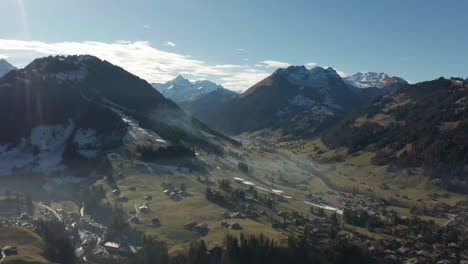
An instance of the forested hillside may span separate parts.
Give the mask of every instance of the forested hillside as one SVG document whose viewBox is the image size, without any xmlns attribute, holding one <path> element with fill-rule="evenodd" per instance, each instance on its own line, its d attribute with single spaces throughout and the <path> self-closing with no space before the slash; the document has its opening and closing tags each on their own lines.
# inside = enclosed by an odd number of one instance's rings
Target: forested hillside
<svg viewBox="0 0 468 264">
<path fill-rule="evenodd" d="M 358 109 L 348 118 L 339 123 L 324 134 L 321 140 L 330 148 L 346 147 L 352 152 L 365 149 L 376 153 L 372 160 L 375 165 L 389 165 L 399 168 L 423 167 L 426 173 L 432 177 L 441 179 L 445 186 L 453 190 L 466 191 L 468 171 L 468 83 L 462 79 L 458 78 L 447 79 L 441 78 L 436 80 L 406 86 L 388 95 L 376 98 L 364 106 Z"/>
</svg>

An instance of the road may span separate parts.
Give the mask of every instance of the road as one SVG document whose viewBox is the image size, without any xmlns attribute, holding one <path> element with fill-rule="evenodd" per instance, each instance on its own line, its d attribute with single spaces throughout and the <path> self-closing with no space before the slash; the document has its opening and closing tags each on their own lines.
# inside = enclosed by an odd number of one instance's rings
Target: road
<svg viewBox="0 0 468 264">
<path fill-rule="evenodd" d="M 51 211 L 59 221 L 59 222 L 63 222 L 62 218 L 60 216 L 57 212 L 57 211 L 50 207 L 46 205 L 40 203 L 36 203 L 34 202 L 35 205 L 46 209 L 47 210 Z"/>
</svg>

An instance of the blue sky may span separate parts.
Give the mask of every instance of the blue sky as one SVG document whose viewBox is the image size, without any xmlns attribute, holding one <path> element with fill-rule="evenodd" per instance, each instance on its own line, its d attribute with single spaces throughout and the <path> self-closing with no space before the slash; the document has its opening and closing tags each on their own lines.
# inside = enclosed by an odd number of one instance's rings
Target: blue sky
<svg viewBox="0 0 468 264">
<path fill-rule="evenodd" d="M 277 68 L 288 64 L 330 66 L 345 74 L 367 71 L 383 72 L 402 77 L 413 82 L 433 79 L 442 76 L 455 76 L 468 77 L 468 0 L 404 0 L 371 0 L 342 1 L 290 0 L 238 0 L 234 1 L 206 0 L 176 0 L 160 1 L 134 0 L 130 1 L 114 0 L 0 0 L 0 56 L 21 67 L 36 57 L 59 53 L 68 54 L 90 53 L 117 64 L 151 82 L 162 82 L 181 74 L 191 79 L 209 79 L 220 83 L 231 89 L 244 90 L 266 76 Z"/>
</svg>

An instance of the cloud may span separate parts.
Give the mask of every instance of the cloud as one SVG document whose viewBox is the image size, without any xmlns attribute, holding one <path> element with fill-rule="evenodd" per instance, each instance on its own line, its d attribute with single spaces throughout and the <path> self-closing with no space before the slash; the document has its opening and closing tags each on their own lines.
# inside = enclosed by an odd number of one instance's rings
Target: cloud
<svg viewBox="0 0 468 264">
<path fill-rule="evenodd" d="M 331 67 L 332 68 L 333 68 L 340 77 L 347 77 L 348 75 L 348 74 L 334 67 Z M 329 68 L 331 66 L 324 66 L 323 68 L 325 69 Z"/>
<path fill-rule="evenodd" d="M 119 66 L 151 83 L 156 82 L 160 83 L 168 81 L 180 74 L 191 75 L 193 79 L 202 77 L 219 83 L 230 90 L 242 91 L 247 89 L 267 76 L 272 72 L 266 70 L 255 69 L 251 66 L 247 65 L 221 64 L 217 65 L 213 65 L 186 55 L 164 51 L 152 47 L 148 41 L 128 41 L 122 40 L 111 43 L 97 42 L 93 41 L 77 42 L 65 42 L 49 43 L 38 41 L 28 41 L 0 39 L 0 54 L 14 58 L 21 56 L 27 55 L 28 60 L 32 60 L 37 57 L 60 54 L 67 55 L 73 55 L 88 54 L 93 55 Z"/>
<path fill-rule="evenodd" d="M 347 77 L 348 75 L 348 74 L 336 68 L 333 69 L 337 72 L 337 74 L 341 76 L 339 77 Z"/>
<path fill-rule="evenodd" d="M 143 27 L 147 29 L 151 28 L 151 26 L 149 25 L 145 25 L 147 24 L 143 25 Z"/>
<path fill-rule="evenodd" d="M 242 48 L 238 48 L 237 51 L 244 52 L 242 51 L 246 51 L 246 49 Z"/>
<path fill-rule="evenodd" d="M 305 66 L 312 67 L 318 66 L 317 65 L 317 63 L 315 62 L 308 62 L 310 63 L 306 63 Z"/>
<path fill-rule="evenodd" d="M 276 61 L 272 60 L 264 60 L 266 61 L 261 61 L 259 65 L 258 63 L 257 65 L 270 68 L 284 68 L 290 66 L 290 64 L 285 62 Z"/>
<path fill-rule="evenodd" d="M 169 41 L 168 41 L 164 43 L 163 44 L 163 45 L 173 47 L 177 45 L 173 42 Z"/>
<path fill-rule="evenodd" d="M 224 87 L 230 88 L 228 87 L 234 88 L 233 90 L 240 91 L 240 92 L 246 90 L 245 87 L 248 88 L 269 76 L 271 74 L 264 71 L 255 69 L 247 69 L 247 70 L 233 74 L 231 76 L 219 78 Z M 240 89 L 237 89 L 234 87 L 238 87 Z"/>
<path fill-rule="evenodd" d="M 2 54 L 0 54 L 0 59 L 5 59 L 9 57 L 9 56 Z"/>
</svg>

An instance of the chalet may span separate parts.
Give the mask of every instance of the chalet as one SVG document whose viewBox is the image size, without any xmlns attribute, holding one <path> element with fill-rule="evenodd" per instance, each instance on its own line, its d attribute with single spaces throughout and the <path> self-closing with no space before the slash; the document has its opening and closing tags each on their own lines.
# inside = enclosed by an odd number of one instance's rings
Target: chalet
<svg viewBox="0 0 468 264">
<path fill-rule="evenodd" d="M 159 218 L 153 218 L 152 220 L 152 224 L 154 227 L 158 227 L 162 225 L 161 224 Z"/>
<path fill-rule="evenodd" d="M 243 228 L 239 225 L 241 224 L 235 223 L 231 225 L 231 229 L 235 230 L 239 230 Z"/>
<path fill-rule="evenodd" d="M 399 257 L 393 254 L 389 255 L 386 255 L 384 258 L 386 263 L 401 263 L 401 261 Z"/>
<path fill-rule="evenodd" d="M 141 222 L 139 218 L 135 216 L 134 216 L 130 218 L 130 221 L 135 224 L 140 224 Z"/>
<path fill-rule="evenodd" d="M 141 206 L 137 209 L 142 213 L 145 214 L 148 214 L 150 211 L 149 207 L 145 205 Z"/>
<path fill-rule="evenodd" d="M 2 248 L 3 252 L 6 256 L 17 255 L 18 255 L 18 249 L 15 247 L 7 245 L 8 246 L 6 246 Z"/>
<path fill-rule="evenodd" d="M 119 252 L 120 244 L 119 244 L 115 242 L 106 242 L 104 245 L 104 249 L 105 247 L 107 251 L 111 253 L 118 254 Z"/>
<path fill-rule="evenodd" d="M 184 228 L 188 230 L 193 230 L 194 227 L 198 225 L 199 224 L 195 221 L 188 223 L 184 225 Z"/>
<path fill-rule="evenodd" d="M 195 231 L 199 233 L 201 235 L 206 235 L 209 231 L 208 225 L 205 223 L 201 223 L 203 224 L 199 224 L 194 227 Z"/>
<path fill-rule="evenodd" d="M 214 244 L 210 244 L 207 246 L 207 250 L 210 256 L 209 264 L 210 263 L 221 263 L 221 260 L 223 249 L 221 246 Z"/>
</svg>

